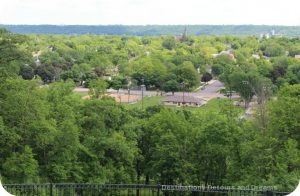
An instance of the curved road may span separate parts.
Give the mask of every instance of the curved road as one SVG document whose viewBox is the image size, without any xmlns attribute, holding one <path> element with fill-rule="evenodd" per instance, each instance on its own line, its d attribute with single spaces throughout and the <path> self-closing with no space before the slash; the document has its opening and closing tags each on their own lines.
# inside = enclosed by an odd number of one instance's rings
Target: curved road
<svg viewBox="0 0 300 196">
<path fill-rule="evenodd" d="M 224 95 L 219 93 L 219 92 L 223 87 L 224 89 L 224 84 L 217 80 L 214 80 L 209 84 L 202 90 L 200 90 L 192 94 L 194 94 L 194 96 L 200 97 L 200 98 L 209 100 L 213 98 L 222 97 L 222 98 L 225 97 Z"/>
</svg>

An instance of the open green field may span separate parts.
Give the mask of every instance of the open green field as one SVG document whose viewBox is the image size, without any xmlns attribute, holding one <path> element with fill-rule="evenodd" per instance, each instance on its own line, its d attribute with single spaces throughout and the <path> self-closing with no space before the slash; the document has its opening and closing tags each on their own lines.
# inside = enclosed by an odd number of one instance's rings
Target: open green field
<svg viewBox="0 0 300 196">
<path fill-rule="evenodd" d="M 131 104 L 126 103 L 122 103 L 125 107 L 129 109 L 132 108 L 143 108 L 141 107 L 146 108 L 152 106 L 161 105 L 161 102 L 164 97 L 162 96 L 154 96 L 150 97 L 144 97 L 143 101 L 141 100 L 137 101 L 139 102 L 133 103 L 129 103 Z"/>
</svg>

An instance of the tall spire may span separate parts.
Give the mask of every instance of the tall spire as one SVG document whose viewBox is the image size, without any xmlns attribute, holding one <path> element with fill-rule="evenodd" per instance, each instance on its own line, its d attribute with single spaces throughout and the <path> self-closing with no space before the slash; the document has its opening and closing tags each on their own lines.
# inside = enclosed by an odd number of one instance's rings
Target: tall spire
<svg viewBox="0 0 300 196">
<path fill-rule="evenodd" d="M 185 26 L 184 31 L 182 35 L 182 41 L 186 41 L 187 39 L 187 26 Z"/>
<path fill-rule="evenodd" d="M 182 35 L 187 36 L 187 26 L 185 26 L 184 30 L 184 34 Z"/>
</svg>

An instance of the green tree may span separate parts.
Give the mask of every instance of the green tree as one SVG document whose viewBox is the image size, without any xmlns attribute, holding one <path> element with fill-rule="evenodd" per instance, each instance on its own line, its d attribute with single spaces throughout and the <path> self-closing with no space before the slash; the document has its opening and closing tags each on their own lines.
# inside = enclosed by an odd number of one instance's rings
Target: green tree
<svg viewBox="0 0 300 196">
<path fill-rule="evenodd" d="M 295 185 L 297 184 L 299 176 L 300 176 L 299 167 L 300 160 L 299 158 L 300 152 L 298 147 L 298 143 L 295 140 L 291 139 L 287 139 L 289 140 L 285 143 L 283 148 L 279 151 L 275 157 L 275 164 L 273 169 L 268 180 L 269 184 L 277 184 L 279 190 L 287 190 L 292 191 L 295 189 Z"/>
<path fill-rule="evenodd" d="M 299 96 L 300 89 L 300 84 L 283 87 L 279 92 L 278 95 L 278 100 L 271 102 L 269 110 L 269 126 L 271 130 L 274 130 L 275 136 L 283 141 L 287 141 L 288 138 L 294 138 L 299 144 L 300 140 L 300 136 L 297 130 L 299 130 L 299 120 L 297 117 L 300 111 L 299 105 L 300 101 Z"/>
<path fill-rule="evenodd" d="M 38 137 L 35 139 L 39 145 L 37 148 L 41 154 L 39 154 L 41 166 L 46 172 L 43 174 L 48 177 L 51 182 L 66 182 L 71 180 L 75 182 L 79 182 L 83 180 L 82 167 L 78 161 L 79 148 L 81 147 L 79 139 L 79 128 L 77 124 L 77 119 L 76 117 L 77 113 L 74 109 L 80 104 L 72 96 L 74 85 L 73 83 L 60 83 L 55 83 L 50 85 L 47 94 L 47 99 L 50 106 L 49 112 L 50 122 L 45 122 L 42 124 L 36 124 L 33 128 L 33 130 L 38 131 L 36 135 Z"/>
<path fill-rule="evenodd" d="M 103 97 L 105 95 L 107 87 L 107 83 L 104 79 L 100 78 L 93 80 L 89 83 L 89 92 L 90 96 L 97 99 Z"/>
<path fill-rule="evenodd" d="M 25 43 L 28 39 L 26 36 L 20 35 L 15 34 L 8 31 L 6 29 L 0 28 L 0 70 L 1 76 L 10 75 L 16 75 L 20 72 L 20 67 L 25 64 L 32 64 L 31 55 L 29 51 L 20 50 L 19 46 Z"/>
<path fill-rule="evenodd" d="M 185 183 L 188 178 L 186 174 L 189 169 L 188 157 L 189 151 L 189 136 L 188 132 L 189 128 L 184 116 L 182 113 L 176 113 L 175 111 L 164 109 L 150 118 L 145 126 L 145 130 L 146 132 L 144 137 L 148 138 L 150 143 L 150 147 L 149 154 L 145 154 L 145 160 L 148 160 L 146 174 L 152 177 L 157 181 L 168 184 Z"/>
<path fill-rule="evenodd" d="M 80 77 L 80 73 L 75 70 L 67 70 L 69 71 L 65 71 L 61 73 L 60 77 L 65 83 L 68 80 L 72 80 L 76 83 L 80 82 L 83 79 Z"/>
<path fill-rule="evenodd" d="M 94 55 L 90 61 L 89 65 L 90 63 L 94 69 L 94 70 L 97 75 L 98 76 L 102 76 L 106 74 L 107 70 L 107 69 L 111 68 L 112 64 L 108 56 L 109 55 L 101 55 L 98 54 Z"/>
<path fill-rule="evenodd" d="M 300 82 L 300 64 L 296 64 L 292 65 L 288 67 L 286 75 L 284 77 L 289 83 L 290 84 L 299 84 Z"/>
<path fill-rule="evenodd" d="M 34 70 L 31 66 L 27 65 L 23 65 L 25 66 L 22 66 L 19 73 L 22 77 L 22 78 L 26 80 L 30 80 L 34 78 Z"/>
<path fill-rule="evenodd" d="M 119 90 L 121 88 L 122 88 L 126 87 L 127 83 L 127 82 L 126 78 L 119 76 L 115 76 L 117 77 L 113 77 L 111 81 L 108 81 L 109 85 L 109 87 L 114 89 Z"/>
<path fill-rule="evenodd" d="M 82 117 L 80 121 L 81 130 L 82 130 L 80 137 L 82 142 L 81 143 L 84 147 L 84 151 L 81 152 L 80 161 L 82 162 L 85 179 L 87 181 L 103 183 L 126 183 L 133 181 L 135 176 L 134 163 L 134 158 L 137 152 L 135 136 L 129 129 L 125 132 L 122 131 L 122 127 L 128 120 L 128 116 L 124 110 L 112 100 L 105 100 L 91 100 L 84 103 L 80 110 Z"/>
<path fill-rule="evenodd" d="M 192 123 L 194 128 L 192 134 L 193 134 L 192 145 L 192 158 L 191 162 L 193 166 L 193 183 L 216 184 L 222 184 L 226 178 L 227 170 L 229 161 L 231 156 L 232 156 L 230 147 L 233 142 L 233 136 L 235 129 L 231 127 L 227 120 L 224 116 L 216 114 L 217 113 L 208 112 L 203 114 L 197 114 L 197 119 L 200 119 L 196 121 L 195 117 L 192 118 Z"/>
<path fill-rule="evenodd" d="M 38 164 L 33 155 L 32 150 L 29 146 L 24 146 L 24 149 L 20 152 L 13 152 L 10 157 L 7 158 L 2 167 L 3 167 L 3 171 L 4 177 L 8 178 L 7 179 L 6 182 L 9 183 L 29 183 L 36 182 L 38 178 Z"/>
<path fill-rule="evenodd" d="M 245 103 L 245 108 L 248 105 L 255 93 L 254 87 L 255 85 L 256 79 L 257 81 L 258 76 L 252 73 L 247 74 L 242 72 L 234 72 L 229 76 L 232 87 L 233 90 L 239 93 L 239 95 L 243 98 Z"/>
<path fill-rule="evenodd" d="M 163 84 L 163 88 L 165 92 L 172 92 L 173 96 L 175 92 L 179 90 L 180 86 L 180 85 L 177 81 L 173 79 L 173 80 L 166 81 L 164 85 Z"/>
<path fill-rule="evenodd" d="M 220 55 L 213 59 L 212 72 L 215 76 L 218 76 L 222 74 L 224 70 L 228 67 L 230 67 L 236 63 L 231 59 L 229 55 L 223 54 L 221 55 Z"/>
<path fill-rule="evenodd" d="M 44 64 L 42 65 L 37 67 L 36 72 L 37 75 L 39 75 L 44 83 L 49 83 L 56 80 L 55 76 L 56 74 L 55 67 L 54 67 L 51 65 Z"/>
<path fill-rule="evenodd" d="M 167 49 L 170 50 L 174 49 L 176 45 L 176 41 L 174 37 L 169 36 L 169 37 L 164 38 L 164 41 L 162 42 L 162 46 Z"/>
<path fill-rule="evenodd" d="M 270 42 L 266 44 L 265 44 L 262 49 L 265 56 L 271 57 L 282 56 L 285 54 L 285 49 L 279 44 L 275 42 Z"/>
<path fill-rule="evenodd" d="M 212 80 L 212 75 L 209 73 L 207 72 L 203 74 L 201 78 L 202 83 L 203 82 L 207 82 L 211 80 Z"/>
<path fill-rule="evenodd" d="M 163 81 L 166 74 L 167 74 L 167 70 L 165 66 L 158 60 L 156 59 L 144 58 L 132 63 L 131 65 L 133 72 L 131 76 L 131 77 L 137 81 L 138 85 L 140 85 L 143 83 L 146 85 L 147 89 L 160 89 L 162 86 Z"/>
<path fill-rule="evenodd" d="M 194 67 L 194 66 L 191 62 L 187 61 L 184 61 L 182 65 L 178 66 L 175 72 L 178 78 L 178 82 L 180 83 L 185 82 L 186 87 L 194 87 L 198 85 L 200 81 L 200 77 L 198 73 Z"/>
</svg>

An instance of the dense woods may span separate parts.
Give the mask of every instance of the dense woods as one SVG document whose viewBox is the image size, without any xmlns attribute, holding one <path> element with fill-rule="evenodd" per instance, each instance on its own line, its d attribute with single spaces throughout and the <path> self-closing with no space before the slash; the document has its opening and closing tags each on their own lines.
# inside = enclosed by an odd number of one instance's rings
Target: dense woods
<svg viewBox="0 0 300 196">
<path fill-rule="evenodd" d="M 278 33 L 288 36 L 292 36 L 295 37 L 300 35 L 299 31 L 300 27 L 298 26 L 262 25 L 186 25 L 118 25 L 1 25 L 0 23 L 0 27 L 9 29 L 13 32 L 17 33 L 26 34 L 64 34 L 68 35 L 70 34 L 77 35 L 86 34 L 109 35 L 120 35 L 143 36 L 173 35 L 180 35 L 185 27 L 187 26 L 189 34 L 194 35 L 229 35 L 244 36 L 259 35 L 263 33 L 268 33 L 274 30 Z"/>
<path fill-rule="evenodd" d="M 65 182 L 173 184 L 252 185 L 261 185 L 276 186 L 280 190 L 293 190 L 300 176 L 300 61 L 295 59 L 295 55 L 300 54 L 300 40 L 296 38 L 269 38 L 222 36 L 161 36 L 147 37 L 82 35 L 78 36 L 46 35 L 16 35 L 1 28 L 0 35 L 0 171 L 3 183 Z M 253 99 L 259 104 L 254 118 L 247 120 L 241 118 L 241 109 L 234 106 L 231 99 L 212 100 L 205 106 L 192 110 L 181 108 L 158 106 L 130 109 L 105 95 L 105 89 L 111 87 L 115 89 L 140 86 L 143 82 L 150 89 L 171 92 L 183 90 L 191 91 L 199 86 L 201 78 L 204 83 L 213 77 L 225 83 L 224 93 L 230 98 L 234 90 L 244 101 L 246 107 Z M 94 89 L 91 99 L 85 101 L 73 93 L 74 86 L 84 85 Z M 184 90 L 180 85 L 183 81 L 186 85 Z M 110 81 L 106 80 L 107 76 L 112 77 Z"/>
</svg>

